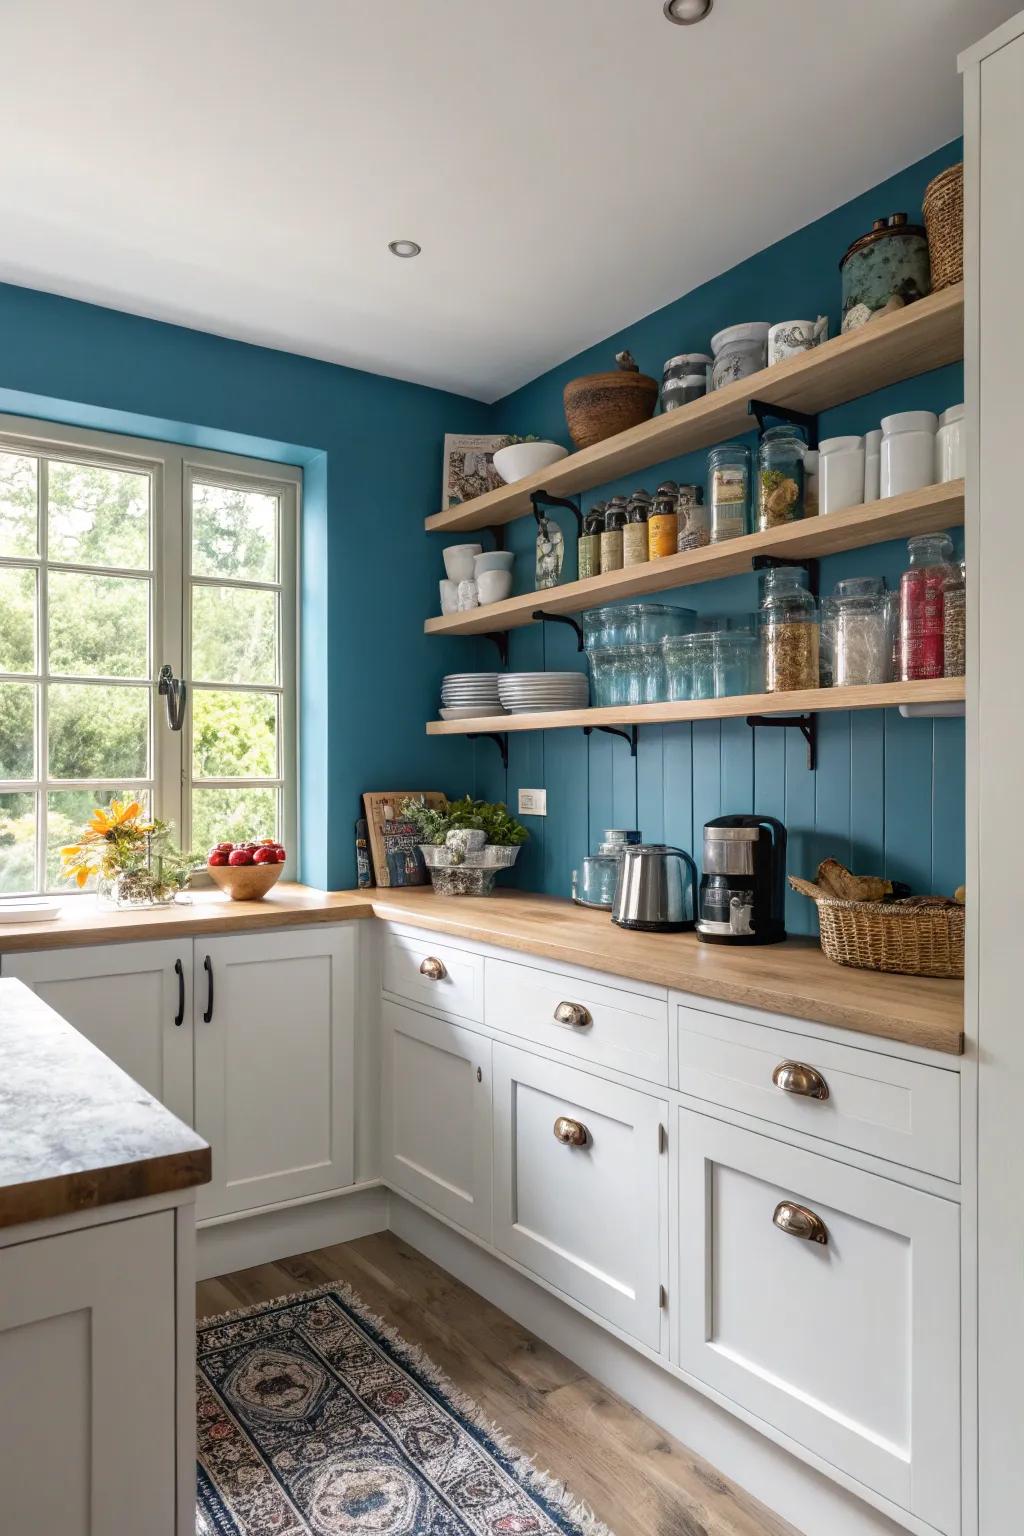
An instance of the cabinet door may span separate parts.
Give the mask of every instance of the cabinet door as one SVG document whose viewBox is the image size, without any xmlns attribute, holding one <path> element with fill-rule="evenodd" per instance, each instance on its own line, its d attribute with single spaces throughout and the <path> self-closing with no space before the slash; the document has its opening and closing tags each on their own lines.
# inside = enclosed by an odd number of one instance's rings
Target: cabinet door
<svg viewBox="0 0 1024 1536">
<path fill-rule="evenodd" d="M 187 1124 L 193 1124 L 192 943 L 190 939 L 75 947 L 61 950 L 3 956 L 3 975 L 19 978 L 135 1080 Z"/>
<path fill-rule="evenodd" d="M 462 1027 L 386 1001 L 381 1005 L 385 1049 L 383 1083 L 384 1159 L 387 1179 L 398 1189 L 406 1191 L 443 1216 L 486 1240 L 491 1236 L 491 1041 Z"/>
<path fill-rule="evenodd" d="M 957 1530 L 959 1519 L 959 1224 L 956 1204 L 691 1111 L 680 1110 L 680 1366 L 880 1494 L 944 1532 Z"/>
<path fill-rule="evenodd" d="M 654 1349 L 661 1348 L 662 1235 L 667 1224 L 667 1180 L 663 1130 L 668 1106 L 651 1096 L 496 1043 L 493 1047 L 495 1246 L 599 1315 Z M 567 1139 L 577 1126 L 579 1145 Z"/>
<path fill-rule="evenodd" d="M 350 926 L 328 925 L 309 929 L 195 939 L 195 1037 L 196 1127 L 212 1147 L 213 1181 L 198 1193 L 198 1215 L 202 1218 L 282 1202 L 351 1184 L 354 1159 L 353 1084 L 355 969 L 355 933 Z"/>
<path fill-rule="evenodd" d="M 54 1536 L 172 1536 L 175 1531 L 175 1400 L 174 1213 L 160 1213 L 0 1249 L 0 1481 L 3 1531 Z"/>
</svg>

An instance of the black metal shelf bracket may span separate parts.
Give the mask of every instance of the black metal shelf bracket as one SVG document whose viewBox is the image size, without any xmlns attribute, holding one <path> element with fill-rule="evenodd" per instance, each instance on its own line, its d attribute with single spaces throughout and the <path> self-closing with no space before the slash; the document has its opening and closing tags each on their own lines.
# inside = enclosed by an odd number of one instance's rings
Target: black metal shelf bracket
<svg viewBox="0 0 1024 1536">
<path fill-rule="evenodd" d="M 815 771 L 817 767 L 817 715 L 813 713 L 795 716 L 749 715 L 745 718 L 749 727 L 787 728 L 800 730 L 807 744 L 807 764 L 809 771 Z"/>
<path fill-rule="evenodd" d="M 584 637 L 582 627 L 571 616 L 547 612 L 541 608 L 532 612 L 532 618 L 535 622 L 558 623 L 571 627 L 575 632 L 577 639 L 577 652 L 584 652 Z"/>
<path fill-rule="evenodd" d="M 804 428 L 808 434 L 808 443 L 811 448 L 818 448 L 818 418 L 816 414 L 811 414 L 787 407 L 756 399 L 750 399 L 747 403 L 747 414 L 756 418 L 758 429 L 762 434 L 765 430 L 765 419 L 771 417 L 780 422 L 788 422 Z"/>
<path fill-rule="evenodd" d="M 509 631 L 499 631 L 497 632 L 484 632 L 482 638 L 489 640 L 496 645 L 502 666 L 507 667 L 509 662 Z"/>
<path fill-rule="evenodd" d="M 489 533 L 493 542 L 493 549 L 496 551 L 504 551 L 505 547 L 505 527 L 502 523 L 497 525 L 491 525 L 481 531 Z"/>
<path fill-rule="evenodd" d="M 503 766 L 507 772 L 509 759 L 508 736 L 506 732 L 499 733 L 493 732 L 479 733 L 467 733 L 467 739 L 471 740 L 484 739 L 492 740 L 498 746 Z"/>
<path fill-rule="evenodd" d="M 544 519 L 542 508 L 564 508 L 569 510 L 575 515 L 578 536 L 582 536 L 582 513 L 576 501 L 561 497 L 550 495 L 545 491 L 531 493 L 530 499 L 537 524 L 540 526 Z"/>
<path fill-rule="evenodd" d="M 633 723 L 627 731 L 610 726 L 586 726 L 582 728 L 585 736 L 589 737 L 595 728 L 604 733 L 620 737 L 629 743 L 631 757 L 637 757 L 638 736 L 639 726 Z"/>
</svg>

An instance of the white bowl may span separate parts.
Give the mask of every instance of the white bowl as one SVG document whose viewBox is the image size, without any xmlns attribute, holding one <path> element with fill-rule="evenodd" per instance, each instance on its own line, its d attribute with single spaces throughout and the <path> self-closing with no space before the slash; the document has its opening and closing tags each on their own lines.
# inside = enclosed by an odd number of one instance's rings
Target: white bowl
<svg viewBox="0 0 1024 1536">
<path fill-rule="evenodd" d="M 513 583 L 513 575 L 511 571 L 493 570 L 486 570 L 478 574 L 477 583 L 480 604 L 485 605 L 504 600 L 511 595 Z"/>
<path fill-rule="evenodd" d="M 568 455 L 568 450 L 561 445 L 548 441 L 517 443 L 498 450 L 493 454 L 493 465 L 507 485 L 547 468 Z"/>
<path fill-rule="evenodd" d="M 443 556 L 447 577 L 455 582 L 471 579 L 473 575 L 473 559 L 482 552 L 482 545 L 477 543 L 448 546 L 443 552 Z"/>
<path fill-rule="evenodd" d="M 482 572 L 496 571 L 509 572 L 513 570 L 515 555 L 510 551 L 496 550 L 482 553 L 474 557 L 474 575 L 478 578 Z"/>
</svg>

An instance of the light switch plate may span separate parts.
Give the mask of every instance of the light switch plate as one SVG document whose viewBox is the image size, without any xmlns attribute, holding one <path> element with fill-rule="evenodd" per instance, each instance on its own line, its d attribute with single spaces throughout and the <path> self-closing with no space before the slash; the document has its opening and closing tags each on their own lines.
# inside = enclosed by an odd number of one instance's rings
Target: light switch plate
<svg viewBox="0 0 1024 1536">
<path fill-rule="evenodd" d="M 546 816 L 546 789 L 530 789 L 520 788 L 518 792 L 518 811 L 520 815 L 527 815 Z"/>
</svg>

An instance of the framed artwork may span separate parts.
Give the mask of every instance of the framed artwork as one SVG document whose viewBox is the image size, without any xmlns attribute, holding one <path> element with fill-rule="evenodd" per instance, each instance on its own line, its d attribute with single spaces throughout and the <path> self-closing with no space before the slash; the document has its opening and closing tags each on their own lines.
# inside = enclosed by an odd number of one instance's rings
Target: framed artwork
<svg viewBox="0 0 1024 1536">
<path fill-rule="evenodd" d="M 444 465 L 441 509 L 461 504 L 505 484 L 493 465 L 493 453 L 507 443 L 507 434 L 446 434 L 444 441 Z"/>
<path fill-rule="evenodd" d="M 423 885 L 429 884 L 429 876 L 419 848 L 419 837 L 413 825 L 401 815 L 401 807 L 408 799 L 422 799 L 431 809 L 443 810 L 448 806 L 447 798 L 442 792 L 402 791 L 398 792 L 368 792 L 363 795 L 364 814 L 367 822 L 371 857 L 377 886 L 382 888 Z"/>
</svg>

